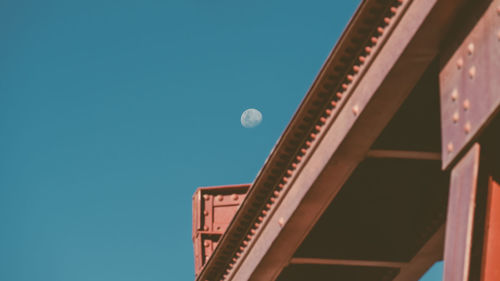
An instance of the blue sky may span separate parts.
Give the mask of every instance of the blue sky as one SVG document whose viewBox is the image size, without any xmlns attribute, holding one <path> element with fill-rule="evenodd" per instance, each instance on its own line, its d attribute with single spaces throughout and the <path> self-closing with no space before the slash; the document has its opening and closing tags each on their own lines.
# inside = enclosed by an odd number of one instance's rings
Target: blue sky
<svg viewBox="0 0 500 281">
<path fill-rule="evenodd" d="M 198 186 L 244 183 L 252 181 L 297 107 L 357 5 L 358 1 L 232 1 L 225 0 L 133 1 L 38 1 L 8 0 L 0 2 L 0 189 L 0 279 L 12 281 L 163 280 L 193 280 L 193 260 L 191 236 L 191 195 Z M 257 128 L 245 129 L 240 124 L 240 114 L 251 106 L 263 112 L 264 120 Z M 425 280 L 440 280 L 436 274 Z"/>
</svg>

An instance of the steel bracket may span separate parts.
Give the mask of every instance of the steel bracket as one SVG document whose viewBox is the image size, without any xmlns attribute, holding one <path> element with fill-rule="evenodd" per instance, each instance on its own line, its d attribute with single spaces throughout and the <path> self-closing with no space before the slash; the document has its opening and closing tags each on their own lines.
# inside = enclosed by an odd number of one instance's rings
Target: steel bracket
<svg viewBox="0 0 500 281">
<path fill-rule="evenodd" d="M 477 137 L 481 130 L 492 118 L 498 111 L 500 107 L 500 0 L 494 0 L 466 38 L 443 68 L 440 74 L 441 125 L 442 131 L 442 168 L 446 170 L 462 151 Z"/>
</svg>

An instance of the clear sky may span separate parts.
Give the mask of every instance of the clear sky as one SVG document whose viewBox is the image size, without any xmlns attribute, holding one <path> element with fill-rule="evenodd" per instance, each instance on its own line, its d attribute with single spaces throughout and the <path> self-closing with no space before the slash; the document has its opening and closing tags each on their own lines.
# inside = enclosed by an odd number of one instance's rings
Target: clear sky
<svg viewBox="0 0 500 281">
<path fill-rule="evenodd" d="M 193 258 L 191 236 L 191 197 L 197 186 L 245 183 L 252 181 L 300 102 L 359 2 L 355 1 L 235 1 L 223 0 L 131 1 L 5 0 L 0 3 L 0 281 L 128 281 L 193 280 Z M 257 128 L 245 129 L 240 124 L 240 113 L 253 106 L 263 113 L 263 121 Z M 439 280 L 439 270 L 427 280 Z"/>
</svg>

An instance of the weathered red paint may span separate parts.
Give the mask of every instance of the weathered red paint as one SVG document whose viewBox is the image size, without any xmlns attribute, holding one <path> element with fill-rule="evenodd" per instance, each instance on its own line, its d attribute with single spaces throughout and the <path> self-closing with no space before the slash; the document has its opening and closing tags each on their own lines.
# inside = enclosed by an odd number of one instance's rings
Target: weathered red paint
<svg viewBox="0 0 500 281">
<path fill-rule="evenodd" d="M 469 281 L 470 258 L 472 239 L 474 214 L 475 210 L 476 196 L 479 168 L 479 164 L 480 146 L 476 142 L 468 152 L 457 164 L 452 170 L 449 195 L 448 206 L 445 241 L 444 266 L 444 281 Z"/>
<path fill-rule="evenodd" d="M 216 247 L 220 238 L 230 223 L 239 206 L 244 199 L 250 185 L 244 184 L 242 185 L 216 186 L 212 187 L 202 187 L 198 188 L 193 196 L 193 230 L 192 237 L 194 246 L 195 266 L 195 274 L 198 274 Z"/>
<path fill-rule="evenodd" d="M 485 229 L 482 271 L 481 281 L 496 281 L 500 280 L 500 184 L 497 179 L 490 177 L 489 181 L 487 205 Z"/>
<path fill-rule="evenodd" d="M 444 67 L 440 74 L 442 129 L 442 147 L 443 169 L 447 168 L 456 158 L 478 135 L 500 108 L 500 95 L 498 91 L 500 87 L 500 79 L 498 79 L 500 71 L 500 38 L 496 35 L 500 30 L 500 15 L 497 11 L 500 1 L 496 0 L 492 3 Z"/>
</svg>

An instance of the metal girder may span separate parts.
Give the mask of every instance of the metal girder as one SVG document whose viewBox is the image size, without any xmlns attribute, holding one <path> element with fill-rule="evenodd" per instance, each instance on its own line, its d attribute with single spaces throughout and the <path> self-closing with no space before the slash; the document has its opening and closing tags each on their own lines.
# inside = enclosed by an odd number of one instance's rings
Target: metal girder
<svg viewBox="0 0 500 281">
<path fill-rule="evenodd" d="M 500 81 L 499 77 L 500 69 L 500 0 L 494 0 L 472 30 L 446 64 L 440 74 L 442 142 L 442 166 L 445 170 L 468 145 L 477 137 L 481 130 L 498 111 L 500 107 Z"/>
<path fill-rule="evenodd" d="M 357 260 L 335 259 L 311 258 L 293 258 L 290 260 L 290 264 L 305 264 L 328 265 L 336 265 L 353 266 L 376 267 L 397 268 L 401 268 L 407 265 L 407 263 L 403 262 L 382 261 L 364 260 Z"/>
<path fill-rule="evenodd" d="M 423 0 L 412 2 L 381 49 L 362 78 L 353 90 L 345 104 L 331 124 L 325 124 L 325 131 L 311 155 L 289 180 L 290 186 L 286 193 L 263 223 L 259 231 L 227 275 L 227 280 L 275 280 L 283 268 L 287 264 L 302 241 L 353 171 L 364 158 L 370 147 L 438 53 L 440 42 L 452 17 L 463 1 L 445 0 Z"/>
<path fill-rule="evenodd" d="M 478 179 L 479 167 L 480 145 L 475 143 L 463 158 L 456 164 L 451 173 L 451 177 L 448 206 L 445 242 L 444 265 L 444 281 L 469 281 L 470 258 L 476 199 L 476 194 Z"/>
<path fill-rule="evenodd" d="M 370 150 L 366 155 L 367 158 L 382 158 L 403 159 L 426 160 L 433 160 L 437 161 L 441 160 L 441 154 L 434 152 L 413 151 L 391 150 Z"/>
<path fill-rule="evenodd" d="M 481 277 L 481 281 L 493 281 L 500 280 L 500 202 L 500 184 L 496 178 L 490 176 L 488 187 L 488 193 L 485 229 L 483 253 L 483 261 Z"/>
</svg>

